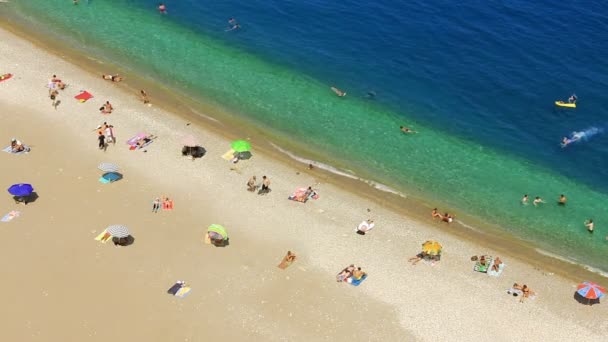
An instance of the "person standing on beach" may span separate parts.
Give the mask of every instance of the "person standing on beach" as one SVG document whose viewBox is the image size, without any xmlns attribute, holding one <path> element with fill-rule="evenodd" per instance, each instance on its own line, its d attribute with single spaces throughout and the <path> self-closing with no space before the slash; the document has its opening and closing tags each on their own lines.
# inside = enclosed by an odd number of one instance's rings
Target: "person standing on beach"
<svg viewBox="0 0 608 342">
<path fill-rule="evenodd" d="M 558 201 L 558 205 L 565 206 L 567 201 L 567 198 L 562 194 L 561 194 L 559 199 Z"/>
<path fill-rule="evenodd" d="M 98 146 L 100 150 L 104 150 L 105 151 L 106 144 L 105 143 L 105 134 L 104 136 L 103 132 L 99 132 L 98 139 Z"/>
<path fill-rule="evenodd" d="M 588 232 L 593 233 L 594 229 L 594 224 L 592 219 L 590 219 L 584 223 L 587 228 Z"/>
<path fill-rule="evenodd" d="M 263 180 L 261 189 L 258 194 L 267 194 L 269 191 L 270 193 L 270 187 L 269 189 L 270 181 L 268 177 L 264 175 L 262 178 Z"/>
<path fill-rule="evenodd" d="M 148 96 L 148 94 L 142 89 L 141 91 L 140 89 L 140 95 L 141 99 L 145 105 L 150 103 Z"/>
<path fill-rule="evenodd" d="M 105 125 L 104 123 L 105 128 L 104 131 L 106 139 L 105 139 L 107 143 L 112 142 L 114 145 L 116 141 L 116 140 L 113 134 L 113 126 L 111 125 Z"/>
<path fill-rule="evenodd" d="M 159 198 L 157 198 L 153 201 L 153 205 L 152 212 L 157 213 L 160 208 L 160 203 L 161 203 Z"/>
<path fill-rule="evenodd" d="M 528 203 L 528 196 L 526 193 L 521 200 L 521 202 L 523 205 L 527 205 Z"/>
</svg>

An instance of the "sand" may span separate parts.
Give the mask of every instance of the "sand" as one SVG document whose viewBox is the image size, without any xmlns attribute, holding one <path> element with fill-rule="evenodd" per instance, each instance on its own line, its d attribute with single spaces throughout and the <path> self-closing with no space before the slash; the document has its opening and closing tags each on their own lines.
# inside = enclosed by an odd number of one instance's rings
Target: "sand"
<svg viewBox="0 0 608 342">
<path fill-rule="evenodd" d="M 253 158 L 234 165 L 219 157 L 229 149 L 230 140 L 195 121 L 190 125 L 178 114 L 143 105 L 135 94 L 63 60 L 2 29 L 0 33 L 0 73 L 15 73 L 13 79 L 0 83 L 0 142 L 15 137 L 32 146 L 31 154 L 17 156 L 0 152 L 0 183 L 7 187 L 18 182 L 31 182 L 40 198 L 26 206 L 16 205 L 8 194 L 0 197 L 0 214 L 17 209 L 23 214 L 9 223 L 0 223 L 5 238 L 0 254 L 4 260 L 5 280 L 0 286 L 4 328 L 0 335 L 6 341 L 104 340 L 201 341 L 217 338 L 233 341 L 248 340 L 331 341 L 494 340 L 602 340 L 608 330 L 606 305 L 583 306 L 572 299 L 576 283 L 503 254 L 499 255 L 508 266 L 498 279 L 472 272 L 471 254 L 497 255 L 497 252 L 448 232 L 457 226 L 413 220 L 345 190 L 297 164 L 288 165 L 255 150 Z M 94 237 L 110 224 L 127 224 L 136 240 L 132 246 L 119 248 L 94 241 Z M 419 252 L 421 242 L 435 238 L 445 246 L 440 263 L 410 265 L 406 260 Z M 206 227 L 214 222 L 224 225 L 230 234 L 230 246 L 217 249 L 201 242 Z M 360 264 L 370 277 L 358 287 L 335 282 L 335 274 L 350 263 Z M 208 151 L 202 159 L 192 161 L 180 155 L 182 137 L 193 134 Z M 114 125 L 117 142 L 105 151 L 98 150 L 94 128 L 105 121 Z M 125 178 L 107 186 L 98 182 L 100 162 L 118 163 Z M 267 175 L 271 180 L 272 193 L 262 197 L 246 191 L 245 184 L 251 175 Z M 124 141 L 139 132 L 155 133 L 159 138 L 144 151 L 130 151 Z M 53 110 L 46 85 L 54 73 L 70 85 L 60 95 L 61 104 Z M 321 198 L 304 204 L 286 200 L 295 187 L 314 185 Z M 526 283 L 539 295 L 523 304 L 505 292 L 514 282 Z M 193 291 L 185 298 L 172 297 L 165 292 L 176 280 L 187 280 Z M 151 213 L 153 198 L 165 195 L 175 200 L 175 210 Z M 375 229 L 364 237 L 353 233 L 359 222 L 370 217 L 376 220 Z M 284 272 L 276 267 L 288 249 L 297 253 L 299 259 Z M 96 98 L 81 104 L 72 97 L 85 88 Z M 109 99 L 116 109 L 111 115 L 100 115 L 98 108 Z"/>
</svg>

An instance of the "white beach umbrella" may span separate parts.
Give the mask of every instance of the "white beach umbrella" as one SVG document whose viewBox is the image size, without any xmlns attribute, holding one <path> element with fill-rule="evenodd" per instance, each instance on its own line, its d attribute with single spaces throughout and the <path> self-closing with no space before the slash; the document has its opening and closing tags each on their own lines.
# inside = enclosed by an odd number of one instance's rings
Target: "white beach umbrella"
<svg viewBox="0 0 608 342">
<path fill-rule="evenodd" d="M 113 237 L 122 238 L 129 237 L 130 233 L 127 227 L 123 225 L 112 225 L 106 228 L 106 232 L 113 236 Z"/>
<path fill-rule="evenodd" d="M 119 168 L 116 164 L 110 163 L 105 163 L 105 162 L 98 165 L 98 169 L 104 172 L 116 172 L 120 169 Z"/>
</svg>

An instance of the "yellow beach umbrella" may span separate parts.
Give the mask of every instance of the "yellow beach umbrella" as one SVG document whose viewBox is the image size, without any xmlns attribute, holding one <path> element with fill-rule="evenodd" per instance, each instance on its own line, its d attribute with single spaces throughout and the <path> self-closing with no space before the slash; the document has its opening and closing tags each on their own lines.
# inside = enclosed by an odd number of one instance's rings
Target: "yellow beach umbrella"
<svg viewBox="0 0 608 342">
<path fill-rule="evenodd" d="M 428 240 L 422 244 L 422 251 L 427 254 L 432 255 L 437 255 L 441 253 L 442 248 L 441 244 L 437 242 L 432 240 Z"/>
</svg>

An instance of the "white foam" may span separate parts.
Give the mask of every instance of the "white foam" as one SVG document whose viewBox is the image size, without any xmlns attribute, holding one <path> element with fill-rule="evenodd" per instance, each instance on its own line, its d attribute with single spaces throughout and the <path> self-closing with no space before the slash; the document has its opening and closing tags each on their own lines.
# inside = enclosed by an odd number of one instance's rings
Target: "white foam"
<svg viewBox="0 0 608 342">
<path fill-rule="evenodd" d="M 604 277 L 608 278 L 608 271 L 607 271 L 587 265 L 583 264 L 579 262 L 575 259 L 562 256 L 537 248 L 535 251 L 543 255 L 574 265 L 581 267 L 590 272 L 595 273 Z"/>
<path fill-rule="evenodd" d="M 189 106 L 186 107 L 191 110 L 194 113 L 209 120 L 218 123 L 222 124 L 221 123 L 220 121 L 212 117 L 199 112 L 195 110 Z"/>
<path fill-rule="evenodd" d="M 276 145 L 271 142 L 269 142 L 270 145 L 282 153 L 288 156 L 292 159 L 305 164 L 310 164 L 320 169 L 330 172 L 334 174 L 363 182 L 376 189 L 385 192 L 389 193 L 394 194 L 403 198 L 407 198 L 407 195 L 400 192 L 386 185 L 362 178 L 359 177 L 349 170 L 341 170 L 333 166 L 316 161 L 304 158 L 296 155 L 291 152 L 284 149 Z"/>
</svg>

